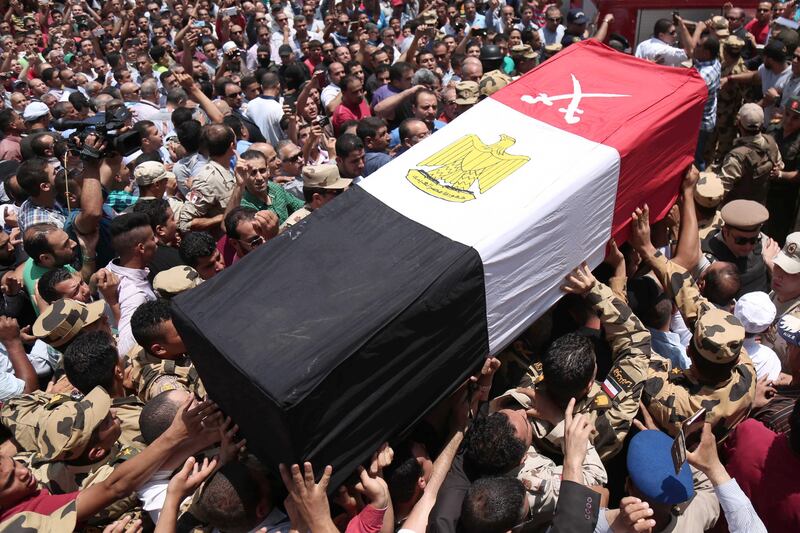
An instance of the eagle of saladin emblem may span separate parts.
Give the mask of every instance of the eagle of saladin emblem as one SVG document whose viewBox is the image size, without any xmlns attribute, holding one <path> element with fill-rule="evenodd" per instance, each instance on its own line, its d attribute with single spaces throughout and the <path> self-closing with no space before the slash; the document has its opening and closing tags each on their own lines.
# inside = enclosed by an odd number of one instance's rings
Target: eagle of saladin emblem
<svg viewBox="0 0 800 533">
<path fill-rule="evenodd" d="M 477 180 L 479 193 L 482 194 L 518 169 L 530 160 L 529 156 L 509 154 L 505 151 L 516 143 L 516 139 L 506 134 L 500 134 L 500 140 L 487 146 L 476 134 L 468 134 L 420 162 L 416 167 L 426 167 L 410 169 L 406 177 L 414 186 L 426 193 L 441 199 L 453 202 L 465 202 L 476 199 L 473 185 Z"/>
</svg>

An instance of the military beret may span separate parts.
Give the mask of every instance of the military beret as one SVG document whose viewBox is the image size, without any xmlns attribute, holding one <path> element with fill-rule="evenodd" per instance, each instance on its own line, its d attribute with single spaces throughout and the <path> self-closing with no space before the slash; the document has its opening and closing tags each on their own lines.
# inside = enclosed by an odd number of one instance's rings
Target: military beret
<svg viewBox="0 0 800 533">
<path fill-rule="evenodd" d="M 194 268 L 186 265 L 180 265 L 158 273 L 153 280 L 153 289 L 161 296 L 165 298 L 170 298 L 199 285 L 203 281 Z"/>
<path fill-rule="evenodd" d="M 100 386 L 96 387 L 80 401 L 72 401 L 61 404 L 50 412 L 40 423 L 37 441 L 41 459 L 49 462 L 74 460 L 80 458 L 91 440 L 93 432 L 109 416 L 111 405 L 111 399 L 105 390 Z"/>
<path fill-rule="evenodd" d="M 724 206 L 721 211 L 721 217 L 726 225 L 745 231 L 754 231 L 759 229 L 769 218 L 769 211 L 761 204 L 752 200 L 739 199 L 731 201 Z"/>
<path fill-rule="evenodd" d="M 739 357 L 745 336 L 745 330 L 741 323 L 735 316 L 728 312 L 717 308 L 711 308 L 702 313 L 698 318 L 695 325 L 692 341 L 695 349 L 700 356 L 713 363 L 725 364 L 735 360 Z"/>
<path fill-rule="evenodd" d="M 722 182 L 718 175 L 711 171 L 700 172 L 700 176 L 694 191 L 694 200 L 701 206 L 707 208 L 712 208 L 718 206 L 724 195 L 724 187 Z"/>
<path fill-rule="evenodd" d="M 676 475 L 671 453 L 673 439 L 661 431 L 655 430 L 646 430 L 638 433 L 631 439 L 627 457 L 627 469 L 632 482 L 646 498 L 652 501 L 669 505 L 673 505 L 685 502 L 691 499 L 694 494 L 693 479 L 688 463 L 683 465 L 678 475 Z"/>
<path fill-rule="evenodd" d="M 62 298 L 54 302 L 40 314 L 32 328 L 32 334 L 44 342 L 56 348 L 65 344 L 74 338 L 85 326 L 93 323 L 103 316 L 105 309 L 105 304 L 102 300 L 87 304 L 71 299 Z"/>
</svg>

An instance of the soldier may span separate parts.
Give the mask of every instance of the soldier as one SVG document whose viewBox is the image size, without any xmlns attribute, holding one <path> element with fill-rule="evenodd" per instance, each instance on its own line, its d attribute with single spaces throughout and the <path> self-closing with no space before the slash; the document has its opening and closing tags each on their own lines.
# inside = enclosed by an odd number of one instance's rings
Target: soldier
<svg viewBox="0 0 800 533">
<path fill-rule="evenodd" d="M 752 200 L 734 200 L 723 207 L 720 213 L 723 223 L 722 229 L 711 231 L 701 243 L 702 256 L 697 269 L 702 273 L 712 262 L 723 261 L 735 264 L 739 272 L 741 284 L 738 295 L 754 291 L 767 291 L 770 283 L 770 272 L 772 268 L 772 261 L 777 252 L 777 245 L 770 239 L 763 236 L 760 229 L 769 217 L 769 213 L 764 206 Z"/>
<path fill-rule="evenodd" d="M 198 402 L 192 400 L 182 405 L 169 428 L 141 453 L 119 465 L 109 476 L 77 491 L 62 495 L 54 495 L 45 489 L 40 489 L 30 470 L 24 463 L 16 462 L 8 455 L 0 454 L 0 477 L 6 481 L 0 488 L 0 507 L 3 511 L 0 520 L 0 531 L 18 531 L 21 525 L 67 527 L 56 531 L 71 531 L 70 527 L 75 523 L 84 524 L 92 517 L 119 499 L 129 495 L 157 472 L 168 459 L 178 464 L 194 452 L 196 440 L 206 442 L 210 439 L 203 436 L 211 431 L 202 424 L 203 420 L 218 419 L 220 413 L 211 402 Z M 61 439 L 51 448 L 72 449 L 76 446 L 86 448 L 91 444 L 85 435 L 68 441 L 66 447 L 62 444 L 65 439 Z M 87 412 L 88 404 L 83 405 L 83 414 L 91 417 L 83 420 L 92 423 L 103 410 L 93 406 Z M 204 475 L 208 475 L 217 463 L 203 464 Z M 30 512 L 48 516 L 50 520 L 44 525 L 41 518 L 31 517 Z M 219 425 L 211 426 L 218 439 Z M 77 409 L 73 407 L 73 414 L 78 414 Z M 94 400 L 94 390 L 90 395 Z M 110 403 L 106 398 L 105 405 Z"/>
<path fill-rule="evenodd" d="M 718 207 L 724 195 L 724 188 L 720 179 L 716 173 L 709 171 L 701 172 L 693 194 L 695 202 L 695 207 L 700 240 L 706 239 L 710 233 L 720 230 L 722 226 L 722 219 Z"/>
<path fill-rule="evenodd" d="M 221 237 L 221 227 L 225 210 L 236 183 L 235 179 L 228 166 L 232 156 L 235 154 L 236 140 L 234 133 L 229 127 L 218 124 L 204 126 L 202 137 L 209 154 L 209 161 L 194 178 L 184 206 L 179 215 L 178 226 L 181 231 L 202 230 L 209 231 L 217 237 Z"/>
<path fill-rule="evenodd" d="M 740 108 L 737 117 L 737 124 L 741 137 L 734 142 L 734 147 L 723 159 L 720 176 L 726 192 L 724 204 L 736 199 L 745 199 L 754 200 L 765 206 L 770 176 L 774 168 L 783 169 L 783 163 L 779 149 L 773 138 L 762 134 L 761 130 L 764 124 L 764 109 L 757 104 L 747 103 Z"/>
<path fill-rule="evenodd" d="M 160 297 L 169 299 L 185 291 L 195 287 L 203 282 L 196 270 L 189 266 L 180 265 L 161 272 L 155 276 L 153 283 L 153 289 Z"/>
<path fill-rule="evenodd" d="M 87 331 L 105 331 L 110 335 L 111 331 L 105 311 L 105 302 L 101 300 L 87 304 L 66 298 L 62 298 L 54 302 L 40 314 L 32 328 L 32 334 L 39 339 L 53 347 L 63 352 L 80 332 Z"/>
<path fill-rule="evenodd" d="M 787 236 L 784 248 L 775 256 L 770 296 L 777 309 L 776 319 L 772 326 L 762 335 L 762 342 L 773 349 L 778 355 L 785 367 L 787 366 L 788 356 L 786 343 L 783 337 L 779 335 L 777 326 L 782 317 L 796 313 L 800 307 L 800 232 L 796 232 Z"/>
<path fill-rule="evenodd" d="M 744 88 L 736 84 L 728 84 L 719 91 L 718 96 L 716 129 L 708 143 L 709 153 L 707 159 L 715 162 L 720 161 L 731 149 L 737 133 L 736 124 L 736 115 L 742 104 L 744 92 Z M 747 69 L 741 56 L 742 49 L 745 43 L 739 37 L 731 36 L 722 41 L 721 54 L 721 61 L 722 65 L 721 76 L 726 76 L 746 72 Z"/>
<path fill-rule="evenodd" d="M 537 66 L 539 53 L 533 50 L 529 44 L 520 44 L 518 45 L 512 46 L 510 52 L 516 68 L 516 75 L 520 76 L 528 72 Z"/>
<path fill-rule="evenodd" d="M 303 192 L 306 203 L 304 207 L 290 215 L 280 228 L 281 232 L 294 225 L 311 213 L 343 192 L 350 186 L 353 180 L 341 178 L 337 165 L 325 164 L 324 165 L 306 166 L 302 168 Z"/>
<path fill-rule="evenodd" d="M 561 455 L 561 447 L 557 443 L 564 430 L 560 418 L 551 414 L 560 412 L 573 396 L 577 400 L 574 412 L 588 415 L 598 433 L 594 441 L 599 456 L 604 460 L 613 457 L 621 448 L 633 419 L 637 413 L 651 353 L 650 334 L 625 303 L 607 286 L 597 281 L 585 263 L 571 273 L 562 289 L 569 293 L 582 295 L 599 315 L 613 354 L 613 365 L 602 385 L 595 380 L 597 368 L 593 346 L 589 339 L 577 333 L 564 335 L 552 343 L 544 357 L 543 362 L 532 365 L 520 385 L 536 388 L 534 403 L 538 412 L 552 413 L 531 419 L 535 447 L 546 453 Z M 556 409 L 540 407 L 540 396 L 556 403 Z"/>
<path fill-rule="evenodd" d="M 472 81 L 462 81 L 456 84 L 456 97 L 455 102 L 457 106 L 455 116 L 457 117 L 465 112 L 478 102 L 479 92 L 479 86 L 478 82 Z"/>
<path fill-rule="evenodd" d="M 128 395 L 123 385 L 125 372 L 123 362 L 118 355 L 114 339 L 104 331 L 83 332 L 74 339 L 64 354 L 63 362 L 67 379 L 83 394 L 88 394 L 96 387 L 103 387 L 112 399 L 112 410 L 121 423 L 121 434 L 118 441 L 122 448 L 144 444 L 138 422 L 144 404 L 134 395 Z"/>
<path fill-rule="evenodd" d="M 195 369 L 186 353 L 186 349 L 180 336 L 173 324 L 170 306 L 168 301 L 160 299 L 143 304 L 135 311 L 131 321 L 132 331 L 138 345 L 128 355 L 132 368 L 130 376 L 130 383 L 126 384 L 145 403 L 162 392 L 178 389 L 182 389 L 205 397 L 205 390 Z"/>
<path fill-rule="evenodd" d="M 632 232 L 631 243 L 642 258 L 649 263 L 668 295 L 673 298 L 693 336 L 686 350 L 693 364 L 688 370 L 673 369 L 668 360 L 655 355 L 651 361 L 642 399 L 657 425 L 673 436 L 677 434 L 683 421 L 702 408 L 706 409 L 706 420 L 714 426 L 714 432 L 719 440 L 724 439 L 735 426 L 747 416 L 755 396 L 756 375 L 752 362 L 742 348 L 746 332 L 740 322 L 728 312 L 718 308 L 701 295 L 691 276 L 684 268 L 665 258 L 652 244 L 650 239 L 649 208 L 641 209 L 632 214 Z"/>
<path fill-rule="evenodd" d="M 485 99 L 506 86 L 512 81 L 511 77 L 500 70 L 493 70 L 483 75 L 479 83 L 480 100 Z"/>
<path fill-rule="evenodd" d="M 786 236 L 796 226 L 797 208 L 797 198 L 800 191 L 800 180 L 798 180 L 798 168 L 800 164 L 800 98 L 793 96 L 788 101 L 783 113 L 783 119 L 780 125 L 766 132 L 773 137 L 780 151 L 784 164 L 783 169 L 774 168 L 771 175 L 771 181 L 767 198 L 767 207 L 770 213 L 770 218 L 766 232 L 777 242 L 784 242 Z M 794 62 L 800 65 L 800 59 Z M 795 53 L 800 55 L 800 50 Z"/>
</svg>

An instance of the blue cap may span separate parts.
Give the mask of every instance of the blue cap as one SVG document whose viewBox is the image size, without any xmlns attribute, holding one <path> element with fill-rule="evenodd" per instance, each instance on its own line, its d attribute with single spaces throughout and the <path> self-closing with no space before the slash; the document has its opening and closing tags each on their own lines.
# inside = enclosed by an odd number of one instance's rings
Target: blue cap
<svg viewBox="0 0 800 533">
<path fill-rule="evenodd" d="M 680 473 L 676 476 L 671 454 L 673 439 L 661 431 L 655 430 L 640 431 L 631 439 L 627 457 L 627 466 L 629 475 L 632 481 L 642 494 L 653 502 L 673 505 L 689 501 L 694 494 L 692 474 L 687 463 L 682 466 Z"/>
<path fill-rule="evenodd" d="M 576 24 L 581 25 L 588 23 L 588 19 L 583 10 L 579 9 L 570 9 L 567 16 L 567 22 Z"/>
</svg>

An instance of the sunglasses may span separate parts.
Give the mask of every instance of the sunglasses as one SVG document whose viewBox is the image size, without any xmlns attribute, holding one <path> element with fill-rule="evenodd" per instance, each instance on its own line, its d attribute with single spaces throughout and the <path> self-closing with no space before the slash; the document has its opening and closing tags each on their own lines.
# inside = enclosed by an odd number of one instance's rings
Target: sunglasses
<svg viewBox="0 0 800 533">
<path fill-rule="evenodd" d="M 284 160 L 284 161 L 291 162 L 296 162 L 302 159 L 302 153 L 298 153 L 293 156 L 285 159 Z"/>
<path fill-rule="evenodd" d="M 738 245 L 754 245 L 758 243 L 761 239 L 760 233 L 758 236 L 752 237 L 733 237 L 734 242 Z"/>
<path fill-rule="evenodd" d="M 229 94 L 226 95 L 227 98 L 233 98 L 237 97 L 242 96 L 242 92 L 240 91 L 235 93 Z"/>
<path fill-rule="evenodd" d="M 547 20 L 553 22 L 559 23 L 564 19 L 561 17 L 557 17 L 559 18 L 547 18 Z"/>
<path fill-rule="evenodd" d="M 256 236 L 247 241 L 246 241 L 249 246 L 253 248 L 259 246 L 265 242 L 264 238 L 261 236 Z"/>
</svg>

